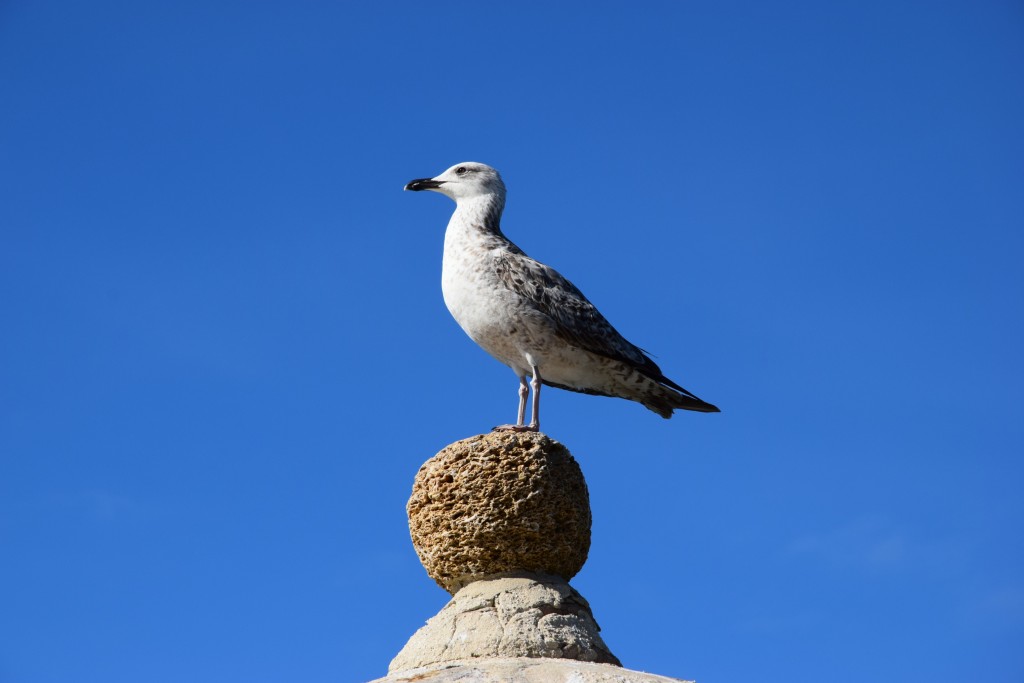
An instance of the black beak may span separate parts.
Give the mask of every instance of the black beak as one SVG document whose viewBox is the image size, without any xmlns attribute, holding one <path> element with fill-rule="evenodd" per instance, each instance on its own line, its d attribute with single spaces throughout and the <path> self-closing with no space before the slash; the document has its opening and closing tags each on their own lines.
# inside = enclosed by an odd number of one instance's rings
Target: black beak
<svg viewBox="0 0 1024 683">
<path fill-rule="evenodd" d="M 409 183 L 405 185 L 404 190 L 417 191 L 436 189 L 442 185 L 444 181 L 439 181 L 429 178 L 422 179 L 411 180 Z"/>
</svg>

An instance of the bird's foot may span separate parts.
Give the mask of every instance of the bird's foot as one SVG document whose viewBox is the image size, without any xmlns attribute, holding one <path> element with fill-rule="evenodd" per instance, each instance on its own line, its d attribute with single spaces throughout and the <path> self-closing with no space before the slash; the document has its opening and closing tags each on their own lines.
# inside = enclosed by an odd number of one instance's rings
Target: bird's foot
<svg viewBox="0 0 1024 683">
<path fill-rule="evenodd" d="M 509 424 L 499 425 L 492 428 L 493 431 L 534 432 L 539 432 L 539 425 L 531 424 L 532 425 L 516 424 L 517 425 Z"/>
</svg>

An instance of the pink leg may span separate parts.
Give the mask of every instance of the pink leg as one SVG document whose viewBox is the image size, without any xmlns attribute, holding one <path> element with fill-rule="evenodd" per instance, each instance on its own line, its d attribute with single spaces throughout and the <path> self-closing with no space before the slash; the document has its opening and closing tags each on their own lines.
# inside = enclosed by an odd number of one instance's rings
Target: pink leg
<svg viewBox="0 0 1024 683">
<path fill-rule="evenodd" d="M 531 382 L 531 387 L 533 391 L 532 416 L 531 422 L 529 426 L 530 431 L 539 431 L 539 413 L 540 395 L 542 383 L 538 367 L 532 366 L 533 376 Z"/>
<path fill-rule="evenodd" d="M 519 403 L 517 421 L 516 425 L 501 425 L 494 427 L 491 431 L 515 431 L 519 432 L 538 431 L 539 425 L 539 406 L 538 402 L 540 382 L 537 368 L 533 366 L 533 379 L 531 383 L 527 383 L 525 376 L 520 376 Z M 526 404 L 531 385 L 533 387 L 534 395 L 532 410 L 532 420 L 530 425 L 524 425 Z"/>
<path fill-rule="evenodd" d="M 519 401 L 517 421 L 516 425 L 523 425 L 524 423 L 527 398 L 529 392 L 529 388 L 525 376 L 519 377 L 520 385 L 518 393 L 519 395 Z"/>
</svg>

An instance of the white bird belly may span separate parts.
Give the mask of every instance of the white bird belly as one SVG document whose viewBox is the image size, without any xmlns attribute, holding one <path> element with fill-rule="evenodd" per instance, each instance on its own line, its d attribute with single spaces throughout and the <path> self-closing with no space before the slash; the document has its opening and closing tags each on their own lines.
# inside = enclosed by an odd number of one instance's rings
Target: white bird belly
<svg viewBox="0 0 1024 683">
<path fill-rule="evenodd" d="M 442 291 L 446 307 L 467 335 L 492 356 L 521 376 L 532 374 L 532 367 L 537 366 L 545 379 L 569 386 L 579 386 L 588 372 L 579 366 L 581 357 L 577 350 L 558 336 L 555 322 L 502 282 L 496 269 L 496 258 L 501 255 L 480 240 L 471 231 L 450 227 L 446 235 L 442 274 Z"/>
<path fill-rule="evenodd" d="M 528 330 L 519 313 L 523 308 L 518 296 L 504 288 L 495 276 L 488 277 L 481 267 L 465 268 L 466 263 L 450 264 L 446 261 L 442 277 L 442 291 L 445 303 L 449 311 L 466 334 L 491 355 L 520 374 L 529 371 L 530 361 L 528 357 Z"/>
</svg>

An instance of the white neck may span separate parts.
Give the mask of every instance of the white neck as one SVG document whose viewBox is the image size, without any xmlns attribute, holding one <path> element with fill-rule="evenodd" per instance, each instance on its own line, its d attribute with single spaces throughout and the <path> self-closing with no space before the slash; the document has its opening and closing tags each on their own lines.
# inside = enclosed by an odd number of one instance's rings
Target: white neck
<svg viewBox="0 0 1024 683">
<path fill-rule="evenodd" d="M 453 227 L 456 222 L 469 227 L 474 227 L 489 232 L 499 232 L 501 215 L 504 207 L 504 197 L 497 194 L 485 194 L 472 197 L 458 199 L 456 209 L 452 216 L 449 227 Z"/>
<path fill-rule="evenodd" d="M 505 198 L 496 194 L 486 194 L 457 200 L 457 206 L 447 226 L 444 242 L 444 260 L 445 264 L 465 258 L 466 248 L 469 244 L 487 245 L 495 240 L 506 241 L 500 230 L 500 220 Z"/>
</svg>

